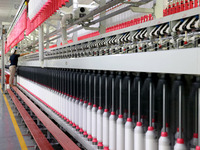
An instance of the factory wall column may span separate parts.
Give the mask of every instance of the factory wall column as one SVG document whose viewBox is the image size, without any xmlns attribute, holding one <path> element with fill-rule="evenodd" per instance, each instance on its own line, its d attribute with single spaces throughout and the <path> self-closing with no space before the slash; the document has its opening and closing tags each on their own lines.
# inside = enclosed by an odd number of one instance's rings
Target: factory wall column
<svg viewBox="0 0 200 150">
<path fill-rule="evenodd" d="M 4 38 L 2 30 L 3 30 L 2 23 L 1 21 L 0 24 L 0 39 L 2 43 L 1 46 L 1 86 L 4 93 L 5 85 L 5 65 L 4 61 L 5 53 L 4 42 Z"/>
<path fill-rule="evenodd" d="M 44 66 L 44 29 L 42 24 L 40 27 L 39 25 L 39 59 L 42 69 Z"/>
</svg>

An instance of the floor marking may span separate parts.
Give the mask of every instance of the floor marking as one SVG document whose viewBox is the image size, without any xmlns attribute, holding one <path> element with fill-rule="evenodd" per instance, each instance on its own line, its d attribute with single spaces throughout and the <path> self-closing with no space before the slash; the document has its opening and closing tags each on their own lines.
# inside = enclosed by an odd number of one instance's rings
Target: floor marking
<svg viewBox="0 0 200 150">
<path fill-rule="evenodd" d="M 7 108 L 10 115 L 11 119 L 12 122 L 16 133 L 18 138 L 19 142 L 20 145 L 22 150 L 28 150 L 28 149 L 25 142 L 21 132 L 18 125 L 13 113 L 8 101 L 5 94 L 3 94 L 3 92 L 1 88 L 1 84 L 0 86 L 1 92 L 3 95 Z"/>
</svg>

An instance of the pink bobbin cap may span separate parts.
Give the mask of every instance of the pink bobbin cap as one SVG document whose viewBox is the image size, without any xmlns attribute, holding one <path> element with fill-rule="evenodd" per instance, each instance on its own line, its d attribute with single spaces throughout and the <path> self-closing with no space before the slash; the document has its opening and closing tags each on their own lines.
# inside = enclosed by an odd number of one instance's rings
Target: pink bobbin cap
<svg viewBox="0 0 200 150">
<path fill-rule="evenodd" d="M 108 112 L 108 109 L 104 109 L 104 112 Z"/>
<path fill-rule="evenodd" d="M 127 122 L 132 122 L 132 118 L 127 118 Z"/>
<path fill-rule="evenodd" d="M 178 144 L 184 144 L 184 139 L 178 138 L 177 141 Z"/>
<path fill-rule="evenodd" d="M 196 150 L 200 150 L 200 146 L 196 146 Z"/>
<path fill-rule="evenodd" d="M 115 115 L 115 112 L 111 112 L 111 115 Z"/>
<path fill-rule="evenodd" d="M 142 126 L 142 122 L 137 122 L 136 126 Z"/>
<path fill-rule="evenodd" d="M 163 137 L 167 137 L 168 135 L 168 133 L 166 132 L 161 132 L 161 136 Z"/>
<path fill-rule="evenodd" d="M 103 108 L 100 106 L 97 108 L 101 110 Z"/>
<path fill-rule="evenodd" d="M 102 142 L 99 142 L 97 146 L 99 147 L 103 147 L 103 146 Z"/>
<path fill-rule="evenodd" d="M 118 115 L 118 118 L 123 118 L 123 115 Z"/>
<path fill-rule="evenodd" d="M 148 131 L 153 131 L 155 129 L 151 126 L 149 126 L 148 129 Z"/>
<path fill-rule="evenodd" d="M 93 143 L 97 143 L 97 138 L 93 138 L 93 142 L 92 140 Z"/>
<path fill-rule="evenodd" d="M 82 127 L 79 131 L 80 132 L 82 133 L 83 131 Z"/>
<path fill-rule="evenodd" d="M 198 138 L 198 134 L 196 133 L 194 133 L 193 136 L 193 138 Z"/>
<path fill-rule="evenodd" d="M 87 135 L 87 133 L 88 132 L 84 131 L 83 135 Z"/>
<path fill-rule="evenodd" d="M 105 146 L 104 145 L 104 150 L 109 150 L 109 147 Z"/>
<path fill-rule="evenodd" d="M 92 136 L 90 135 L 88 135 L 88 139 L 92 139 Z"/>
</svg>

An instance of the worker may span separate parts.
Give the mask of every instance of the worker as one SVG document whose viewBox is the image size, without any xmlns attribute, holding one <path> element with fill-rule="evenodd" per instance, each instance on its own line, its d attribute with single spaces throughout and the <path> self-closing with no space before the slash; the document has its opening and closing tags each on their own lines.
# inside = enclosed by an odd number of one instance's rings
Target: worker
<svg viewBox="0 0 200 150">
<path fill-rule="evenodd" d="M 11 56 L 10 57 L 9 62 L 10 60 L 10 64 L 9 68 L 10 74 L 9 82 L 10 88 L 13 84 L 13 81 L 16 70 L 17 65 L 18 61 L 18 57 L 23 56 L 28 54 L 30 53 L 17 54 L 17 50 L 15 49 L 14 49 Z"/>
</svg>

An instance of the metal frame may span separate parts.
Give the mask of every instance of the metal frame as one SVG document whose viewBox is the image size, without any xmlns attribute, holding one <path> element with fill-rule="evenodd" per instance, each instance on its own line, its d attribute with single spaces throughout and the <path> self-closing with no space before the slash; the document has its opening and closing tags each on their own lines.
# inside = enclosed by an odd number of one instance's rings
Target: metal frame
<svg viewBox="0 0 200 150">
<path fill-rule="evenodd" d="M 102 56 L 87 57 L 79 58 L 62 59 L 48 60 L 44 60 L 44 67 L 63 68 L 85 69 L 98 70 L 122 71 L 141 72 L 162 73 L 183 74 L 187 74 L 200 75 L 200 53 L 199 48 L 193 48 L 191 49 L 184 49 L 174 50 L 162 51 L 146 52 L 138 53 L 122 54 Z M 27 61 L 19 63 L 22 66 L 31 66 L 40 67 L 39 61 Z"/>
<path fill-rule="evenodd" d="M 185 11 L 175 14 L 167 16 L 162 18 L 156 19 L 146 22 L 132 26 L 125 28 L 110 32 L 109 33 L 101 34 L 97 36 L 90 38 L 86 39 L 76 42 L 71 43 L 66 45 L 57 47 L 52 49 L 48 49 L 48 50 L 52 50 L 61 48 L 65 48 L 65 47 L 79 44 L 91 41 L 116 35 L 121 34 L 128 32 L 135 31 L 141 29 L 166 23 L 174 21 L 193 16 L 198 15 L 200 14 L 200 7 L 196 7 L 198 8 L 195 8 Z M 45 35 L 44 40 L 46 37 Z M 67 32 L 70 33 L 72 32 Z"/>
</svg>

